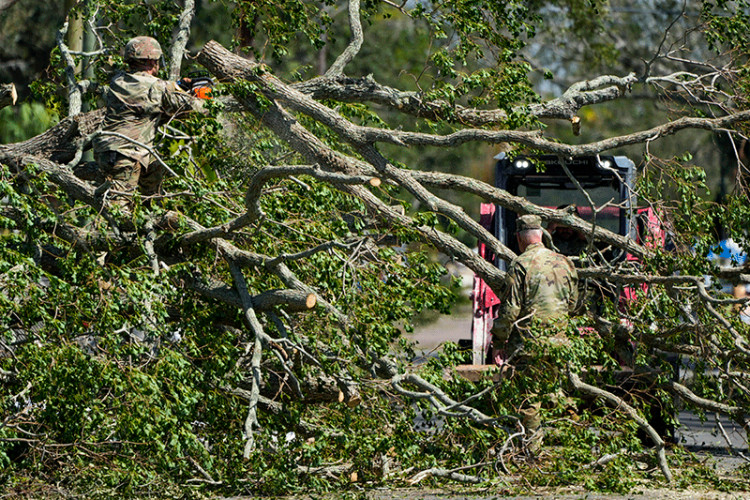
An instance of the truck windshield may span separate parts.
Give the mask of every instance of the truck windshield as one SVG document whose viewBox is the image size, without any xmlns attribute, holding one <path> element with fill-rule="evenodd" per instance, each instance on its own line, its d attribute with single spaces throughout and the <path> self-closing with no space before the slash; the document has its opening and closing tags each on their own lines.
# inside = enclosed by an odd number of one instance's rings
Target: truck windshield
<svg viewBox="0 0 750 500">
<path fill-rule="evenodd" d="M 537 205 L 549 208 L 556 208 L 562 205 L 575 204 L 578 208 L 581 218 L 593 222 L 593 216 L 591 208 L 585 195 L 575 188 L 571 189 L 558 186 L 530 186 L 522 184 L 517 188 L 517 195 L 525 198 L 529 201 Z M 597 208 L 596 224 L 616 233 L 620 232 L 621 211 L 619 191 L 610 186 L 587 187 L 586 191 Z"/>
</svg>

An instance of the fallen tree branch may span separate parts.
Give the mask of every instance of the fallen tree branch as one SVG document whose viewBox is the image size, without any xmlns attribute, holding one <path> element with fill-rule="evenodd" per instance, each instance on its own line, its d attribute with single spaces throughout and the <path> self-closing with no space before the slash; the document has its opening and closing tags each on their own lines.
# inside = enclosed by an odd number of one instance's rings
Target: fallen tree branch
<svg viewBox="0 0 750 500">
<path fill-rule="evenodd" d="M 476 423 L 486 425 L 494 425 L 498 422 L 504 420 L 511 420 L 518 423 L 518 418 L 511 415 L 501 415 L 494 417 L 489 416 L 472 407 L 460 403 L 453 400 L 449 397 L 439 388 L 423 379 L 417 375 L 408 373 L 406 374 L 395 374 L 391 379 L 391 385 L 401 394 L 416 399 L 426 399 L 435 407 L 439 414 L 452 417 L 463 418 L 469 418 Z M 418 387 L 426 392 L 416 392 L 405 389 L 402 385 L 403 382 L 407 382 Z"/>
<path fill-rule="evenodd" d="M 291 85 L 297 90 L 308 95 L 317 100 L 334 100 L 342 102 L 372 102 L 420 118 L 426 118 L 433 121 L 448 121 L 476 127 L 502 124 L 509 118 L 505 110 L 470 108 L 440 100 L 425 100 L 423 92 L 413 92 L 403 91 L 377 83 L 372 75 L 359 78 L 349 78 L 341 76 L 335 79 L 322 77 Z M 604 76 L 588 82 L 582 82 L 573 85 L 561 96 L 543 103 L 531 105 L 528 110 L 531 115 L 541 119 L 545 118 L 569 120 L 577 115 L 578 111 L 583 107 L 611 101 L 622 96 L 627 88 L 638 80 L 633 74 L 624 77 Z"/>
<path fill-rule="evenodd" d="M 275 103 L 262 108 L 251 97 L 236 96 L 245 108 L 256 116 L 282 139 L 287 142 L 310 162 L 319 164 L 322 168 L 341 173 L 359 175 L 358 162 L 350 160 L 329 148 L 315 136 L 300 126 L 295 119 Z M 394 210 L 379 199 L 370 191 L 359 186 L 345 186 L 340 186 L 341 190 L 359 198 L 377 215 L 392 223 L 416 229 L 424 239 L 448 255 L 463 262 L 483 278 L 488 285 L 499 292 L 503 285 L 504 272 L 478 256 L 470 249 L 454 238 L 431 227 L 415 226 L 412 219 Z M 258 65 L 229 52 L 216 42 L 208 42 L 197 58 L 207 69 L 224 80 L 233 81 L 244 79 L 257 81 Z M 268 74 L 262 78 L 271 78 Z M 317 103 L 310 104 L 319 107 Z"/>
<path fill-rule="evenodd" d="M 260 312 L 268 312 L 279 306 L 283 307 L 291 312 L 303 312 L 315 308 L 318 299 L 316 295 L 296 290 L 287 289 L 285 290 L 271 290 L 254 295 L 252 299 L 254 309 Z M 213 282 L 209 284 L 205 284 L 196 279 L 186 277 L 186 283 L 190 288 L 207 297 L 238 307 L 243 306 L 240 296 L 234 289 L 220 282 Z"/>
<path fill-rule="evenodd" d="M 476 476 L 461 474 L 455 470 L 451 470 L 440 468 L 432 468 L 419 472 L 407 481 L 411 485 L 417 484 L 426 478 L 433 476 L 449 479 L 456 481 L 465 483 L 478 484 L 486 482 L 486 479 Z"/>
<path fill-rule="evenodd" d="M 198 482 L 207 484 L 215 486 L 222 485 L 224 482 L 214 480 L 210 475 L 196 460 L 189 456 L 186 456 L 187 459 L 191 464 L 205 479 L 201 480 L 191 479 L 187 481 L 189 483 L 194 482 Z"/>
<path fill-rule="evenodd" d="M 343 463 L 339 464 L 331 464 L 316 466 L 307 466 L 301 465 L 297 466 L 297 471 L 301 473 L 310 474 L 333 475 L 340 475 L 349 472 L 353 466 L 351 463 Z"/>
<path fill-rule="evenodd" d="M 268 99 L 283 101 L 296 111 L 302 112 L 327 125 L 349 141 L 360 144 L 370 144 L 381 142 L 404 146 L 425 146 L 450 147 L 472 142 L 483 142 L 493 144 L 511 142 L 563 156 L 593 155 L 624 146 L 643 143 L 674 134 L 682 130 L 693 129 L 715 130 L 722 129 L 750 120 L 750 111 L 743 111 L 717 118 L 705 118 L 685 117 L 645 130 L 583 145 L 568 145 L 546 139 L 539 131 L 523 132 L 508 130 L 495 131 L 476 129 L 465 129 L 446 135 L 438 135 L 358 126 L 344 119 L 338 114 L 330 115 L 327 108 L 267 73 L 259 73 L 257 64 L 235 60 L 229 61 L 231 53 L 212 40 L 206 44 L 198 57 L 200 62 L 210 70 L 230 79 L 241 78 L 261 84 L 263 92 Z M 229 72 L 235 73 L 229 77 Z"/>
<path fill-rule="evenodd" d="M 624 454 L 625 450 L 620 451 L 622 452 L 617 453 L 607 454 L 594 461 L 587 464 L 582 467 L 583 470 L 591 469 L 605 465 L 611 462 Z"/>
<path fill-rule="evenodd" d="M 621 398 L 609 392 L 594 386 L 584 383 L 577 374 L 568 369 L 568 377 L 571 383 L 576 390 L 583 392 L 602 399 L 612 407 L 622 411 L 638 424 L 638 426 L 648 434 L 655 446 L 659 465 L 668 483 L 672 483 L 672 475 L 667 462 L 665 452 L 665 443 L 659 435 L 654 429 L 633 407 L 629 405 Z"/>
<path fill-rule="evenodd" d="M 67 117 L 48 130 L 41 134 L 24 141 L 0 146 L 0 154 L 7 157 L 32 156 L 63 164 L 70 162 L 75 156 L 83 141 L 100 128 L 104 117 L 104 108 L 93 112 L 79 114 L 72 117 Z"/>
<path fill-rule="evenodd" d="M 750 420 L 748 420 L 747 411 L 744 407 L 728 405 L 700 397 L 683 385 L 674 381 L 664 381 L 661 386 L 668 389 L 673 393 L 697 407 L 705 410 L 723 414 L 728 416 L 744 428 L 750 430 Z"/>
<path fill-rule="evenodd" d="M 251 365 L 251 375 L 252 383 L 251 396 L 248 406 L 248 412 L 245 422 L 244 429 L 246 444 L 243 453 L 244 458 L 249 458 L 250 454 L 254 449 L 255 445 L 254 432 L 259 426 L 257 415 L 257 405 L 260 394 L 262 350 L 263 346 L 262 339 L 265 335 L 262 326 L 256 317 L 252 299 L 248 291 L 244 277 L 240 268 L 232 261 L 228 260 L 229 268 L 238 293 L 242 301 L 244 315 L 254 337 Z"/>
</svg>

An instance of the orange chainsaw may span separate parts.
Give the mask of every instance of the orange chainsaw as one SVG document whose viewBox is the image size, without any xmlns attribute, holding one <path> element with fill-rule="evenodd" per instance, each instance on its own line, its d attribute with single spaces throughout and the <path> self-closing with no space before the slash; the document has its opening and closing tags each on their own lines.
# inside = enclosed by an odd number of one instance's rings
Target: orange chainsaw
<svg viewBox="0 0 750 500">
<path fill-rule="evenodd" d="M 194 78 L 184 77 L 177 81 L 177 84 L 181 89 L 199 99 L 211 99 L 212 90 L 214 86 L 214 81 L 208 77 L 192 77 Z"/>
</svg>

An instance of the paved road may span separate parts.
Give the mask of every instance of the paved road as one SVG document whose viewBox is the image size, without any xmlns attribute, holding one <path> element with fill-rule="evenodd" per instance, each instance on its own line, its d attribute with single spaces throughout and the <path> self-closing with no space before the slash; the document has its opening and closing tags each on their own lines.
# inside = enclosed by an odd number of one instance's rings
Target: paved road
<svg viewBox="0 0 750 500">
<path fill-rule="evenodd" d="M 687 411 L 683 411 L 678 414 L 681 425 L 677 432 L 677 442 L 692 450 L 705 450 L 716 454 L 727 453 L 728 449 L 727 439 L 731 442 L 734 449 L 747 454 L 748 450 L 748 445 L 745 434 L 737 424 L 725 417 L 719 419 L 720 426 L 713 415 L 709 415 L 707 421 L 702 422 L 698 415 Z"/>
</svg>

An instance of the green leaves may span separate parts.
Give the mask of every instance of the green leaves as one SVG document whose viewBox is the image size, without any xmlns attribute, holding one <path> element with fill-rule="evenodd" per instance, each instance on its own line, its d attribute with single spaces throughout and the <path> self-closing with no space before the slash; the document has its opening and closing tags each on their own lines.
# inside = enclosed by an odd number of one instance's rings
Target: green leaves
<svg viewBox="0 0 750 500">
<path fill-rule="evenodd" d="M 256 57 L 268 57 L 273 58 L 277 61 L 288 54 L 288 47 L 293 39 L 300 35 L 311 45 L 315 48 L 320 48 L 323 44 L 323 35 L 331 21 L 327 8 L 320 8 L 325 5 L 297 0 L 286 0 L 282 2 L 270 1 L 252 1 L 242 0 L 236 4 L 233 14 L 235 22 L 239 29 L 239 37 L 235 40 L 239 47 L 253 51 Z M 255 45 L 251 44 L 258 35 L 263 37 L 271 50 L 267 54 L 265 49 L 261 52 Z"/>
<path fill-rule="evenodd" d="M 717 1 L 715 4 L 707 1 L 702 3 L 701 16 L 707 23 L 706 35 L 709 46 L 713 49 L 721 52 L 726 50 L 733 51 L 739 50 L 742 54 L 747 55 L 749 47 L 746 34 L 750 25 L 750 17 L 747 13 L 749 4 L 743 0 L 736 2 Z"/>
</svg>

